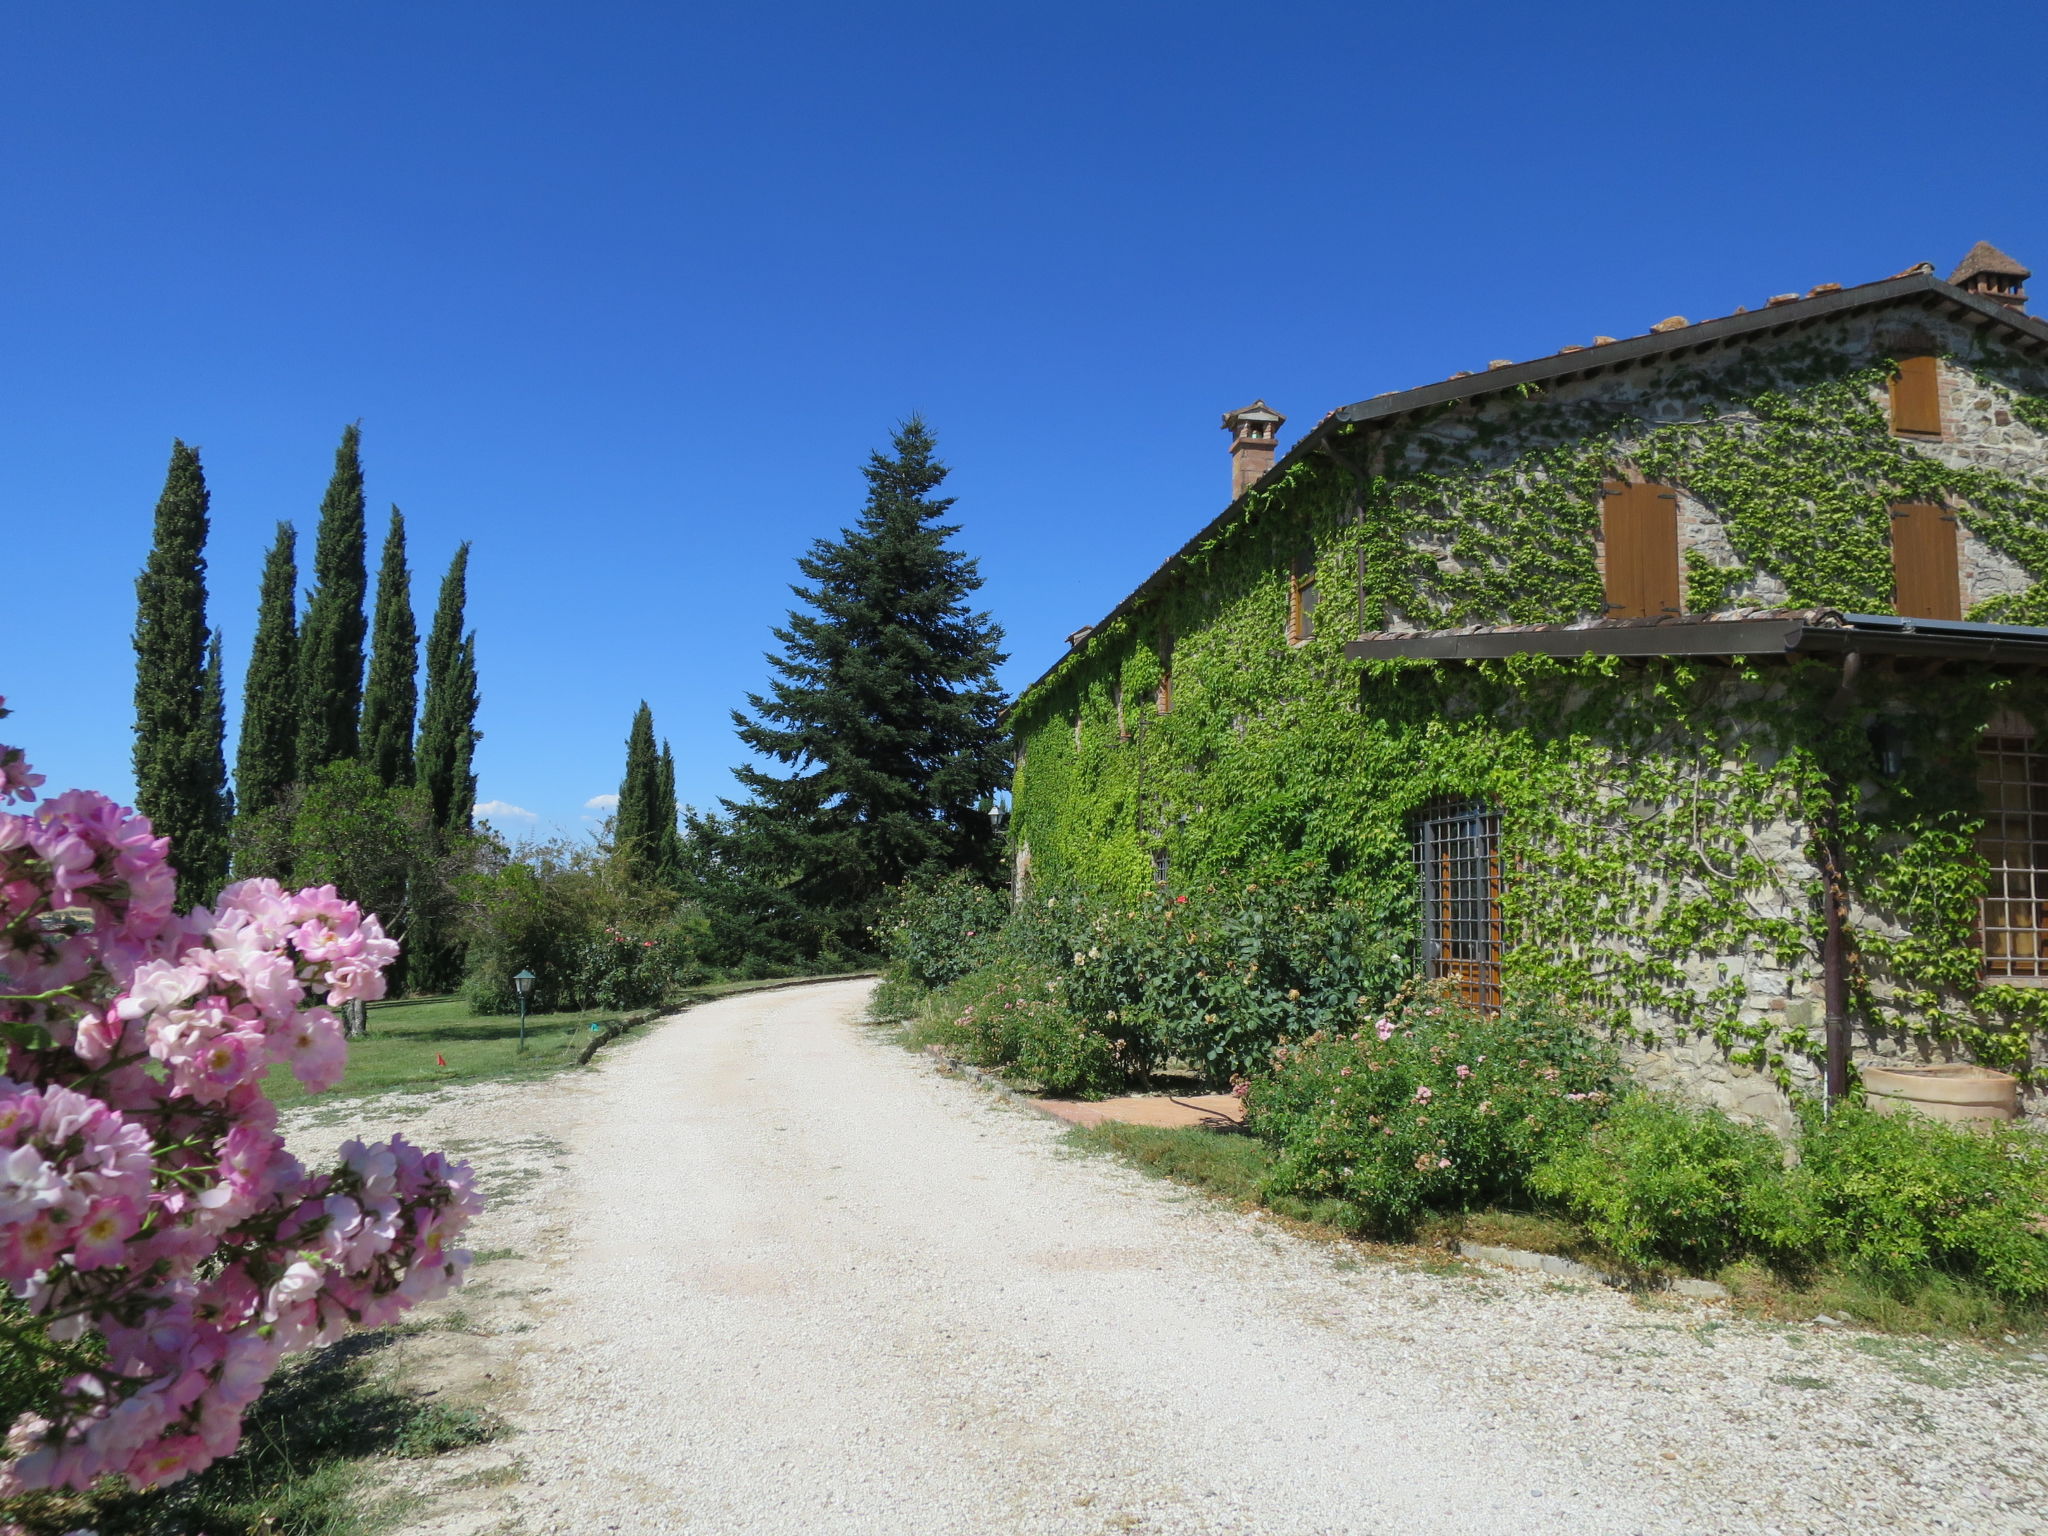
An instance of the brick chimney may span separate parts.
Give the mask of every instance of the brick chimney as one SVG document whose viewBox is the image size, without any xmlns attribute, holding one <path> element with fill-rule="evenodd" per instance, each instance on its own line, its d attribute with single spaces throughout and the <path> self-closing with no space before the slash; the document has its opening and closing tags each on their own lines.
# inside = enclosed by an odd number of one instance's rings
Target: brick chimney
<svg viewBox="0 0 2048 1536">
<path fill-rule="evenodd" d="M 1978 241 L 1948 279 L 1951 284 L 1992 299 L 2008 308 L 2025 311 L 2027 296 L 2023 283 L 2032 273 L 2015 260 L 1987 242 Z"/>
<path fill-rule="evenodd" d="M 1232 500 L 1239 498 L 1270 470 L 1275 457 L 1277 433 L 1286 418 L 1268 407 L 1261 398 L 1249 406 L 1226 414 L 1222 419 L 1222 428 L 1231 434 L 1232 476 Z"/>
</svg>

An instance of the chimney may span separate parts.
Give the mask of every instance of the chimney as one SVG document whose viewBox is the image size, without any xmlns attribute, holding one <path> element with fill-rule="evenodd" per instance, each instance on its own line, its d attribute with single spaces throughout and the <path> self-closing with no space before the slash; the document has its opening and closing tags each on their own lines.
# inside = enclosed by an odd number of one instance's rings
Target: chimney
<svg viewBox="0 0 2048 1536">
<path fill-rule="evenodd" d="M 1270 470 L 1275 457 L 1277 433 L 1286 418 L 1268 407 L 1261 398 L 1250 406 L 1228 413 L 1222 419 L 1222 428 L 1231 434 L 1232 476 L 1232 500 L 1238 499 Z"/>
<path fill-rule="evenodd" d="M 2023 283 L 2032 273 L 2019 263 L 1987 242 L 1978 241 L 1948 279 L 1949 283 L 1972 293 L 1987 297 L 2009 308 L 2024 312 L 2028 300 Z"/>
</svg>

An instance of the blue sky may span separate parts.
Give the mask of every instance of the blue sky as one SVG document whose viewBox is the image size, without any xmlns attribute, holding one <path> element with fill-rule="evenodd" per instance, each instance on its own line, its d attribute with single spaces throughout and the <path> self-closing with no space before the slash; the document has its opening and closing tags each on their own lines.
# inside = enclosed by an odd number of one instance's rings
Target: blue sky
<svg viewBox="0 0 2048 1536">
<path fill-rule="evenodd" d="M 1893 5 L 955 5 L 371 4 L 109 4 L 10 8 L 0 59 L 0 544 L 7 622 L 0 685 L 18 713 L 0 729 L 60 785 L 129 793 L 132 586 L 173 436 L 200 444 L 213 491 L 212 606 L 239 681 L 263 549 L 280 517 L 309 534 L 341 425 L 361 419 L 372 511 L 406 510 L 423 613 L 453 545 L 469 538 L 483 684 L 481 797 L 533 813 L 503 826 L 579 829 L 587 800 L 616 788 L 631 711 L 644 696 L 676 749 L 684 799 L 715 801 L 739 752 L 727 714 L 759 686 L 799 552 L 855 515 L 863 458 L 913 409 L 933 424 L 1020 688 L 1228 499 L 1222 412 L 1262 395 L 1302 430 L 1333 406 L 1682 315 L 1700 319 L 1825 281 L 1860 283 L 1930 259 L 1944 272 L 1980 237 L 2048 269 L 2035 87 L 2048 13 Z"/>
</svg>

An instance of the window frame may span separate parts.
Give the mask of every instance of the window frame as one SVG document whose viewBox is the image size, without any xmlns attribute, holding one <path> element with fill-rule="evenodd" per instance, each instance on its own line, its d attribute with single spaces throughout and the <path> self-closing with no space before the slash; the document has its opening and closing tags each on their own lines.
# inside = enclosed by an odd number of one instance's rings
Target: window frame
<svg viewBox="0 0 2048 1536">
<path fill-rule="evenodd" d="M 1502 970 L 1505 942 L 1501 897 L 1500 811 L 1483 797 L 1457 796 L 1430 800 L 1411 817 L 1411 840 L 1415 857 L 1423 971 L 1428 980 L 1449 982 L 1458 999 L 1485 1015 L 1499 1012 L 1503 1002 Z"/>
<path fill-rule="evenodd" d="M 2025 722 L 2008 717 L 1993 721 L 1978 741 L 1977 781 L 1985 818 L 1974 845 L 1986 868 L 1986 891 L 1979 899 L 1975 934 L 1979 957 L 1979 980 L 1987 985 L 2048 988 L 2048 749 Z M 2019 788 L 2019 806 L 1996 803 L 2013 797 L 1993 793 L 2011 786 Z M 2012 921 L 2015 909 L 2032 908 L 2033 922 L 2023 925 Z M 1995 763 L 2002 770 L 1995 779 L 1987 770 Z M 2020 859 L 2010 856 L 2015 849 L 2025 850 Z M 2013 941 L 2023 936 L 2025 953 Z"/>
</svg>

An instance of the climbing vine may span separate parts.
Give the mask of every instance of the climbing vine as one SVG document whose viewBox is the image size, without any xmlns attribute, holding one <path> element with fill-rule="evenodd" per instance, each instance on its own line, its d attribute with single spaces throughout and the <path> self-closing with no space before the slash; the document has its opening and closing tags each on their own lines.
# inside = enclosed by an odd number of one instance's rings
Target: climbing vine
<svg viewBox="0 0 2048 1536">
<path fill-rule="evenodd" d="M 1948 505 L 1984 545 L 2036 579 L 2048 571 L 2048 486 L 1891 436 L 1883 398 L 1889 370 L 1814 351 L 1660 376 L 1656 398 L 1452 405 L 1394 428 L 1350 427 L 1255 491 L 1136 603 L 1095 633 L 1019 702 L 1014 834 L 1041 875 L 1118 893 L 1215 876 L 1309 875 L 1403 932 L 1418 926 L 1409 823 L 1436 796 L 1482 795 L 1501 808 L 1506 985 L 1571 1000 L 1621 1029 L 1710 1036 L 1735 1060 L 1785 1077 L 1807 1072 L 1817 1051 L 1821 828 L 1836 827 L 1855 915 L 1853 984 L 1859 1017 L 2024 1069 L 2048 1009 L 2041 993 L 1981 983 L 1973 922 L 1985 875 L 1976 855 L 1975 739 L 2000 708 L 2048 723 L 2048 699 L 2037 685 L 1985 672 L 1933 682 L 1874 668 L 1848 684 L 1838 663 L 1520 658 L 1477 664 L 1345 660 L 1343 642 L 1374 629 L 1576 621 L 1604 611 L 1596 554 L 1602 482 L 1631 475 L 1674 485 L 1713 521 L 1730 559 L 1688 550 L 1687 604 L 1700 610 L 1758 603 L 1882 612 L 1890 608 L 1889 507 L 1908 499 Z M 1322 601 L 1313 638 L 1290 644 L 1286 571 L 1312 543 Z M 2028 431 L 2048 435 L 2048 403 L 1980 374 L 1976 382 Z M 2048 590 L 2038 584 L 1979 606 L 1980 617 L 2048 620 Z M 1869 743 L 1877 719 L 1904 732 L 1903 768 L 1885 778 Z M 1154 704 L 1170 670 L 1170 710 Z"/>
</svg>

